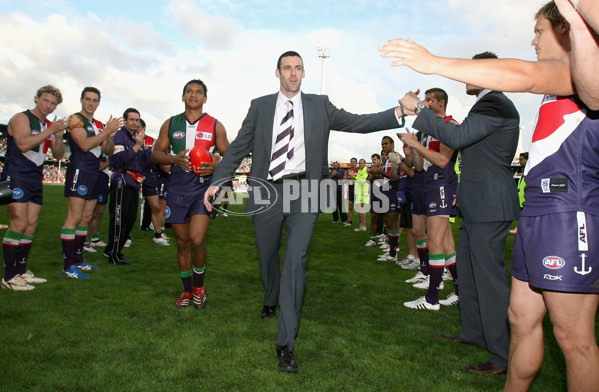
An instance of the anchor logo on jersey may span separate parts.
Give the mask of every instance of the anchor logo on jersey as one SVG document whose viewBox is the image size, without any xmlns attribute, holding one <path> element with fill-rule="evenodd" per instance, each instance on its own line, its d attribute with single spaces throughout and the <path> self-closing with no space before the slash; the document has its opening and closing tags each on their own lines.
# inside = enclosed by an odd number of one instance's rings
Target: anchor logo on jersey
<svg viewBox="0 0 599 392">
<path fill-rule="evenodd" d="M 592 267 L 590 265 L 587 270 L 586 267 L 586 259 L 587 255 L 583 253 L 580 256 L 582 260 L 582 263 L 580 271 L 576 265 L 574 268 L 575 273 L 582 275 L 586 275 L 590 273 L 592 271 Z"/>
</svg>

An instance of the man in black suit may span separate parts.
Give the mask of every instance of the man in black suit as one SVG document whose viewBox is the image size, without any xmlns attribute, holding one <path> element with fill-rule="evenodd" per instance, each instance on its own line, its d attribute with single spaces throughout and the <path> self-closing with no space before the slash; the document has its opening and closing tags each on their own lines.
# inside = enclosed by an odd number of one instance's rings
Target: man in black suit
<svg viewBox="0 0 599 392">
<path fill-rule="evenodd" d="M 460 287 L 460 309 L 462 332 L 457 336 L 442 336 L 451 340 L 464 342 L 486 348 L 493 354 L 487 362 L 474 366 L 467 366 L 470 371 L 483 374 L 502 374 L 507 368 L 509 344 L 508 310 L 510 290 L 505 272 L 504 262 L 506 239 L 511 222 L 519 217 L 519 206 L 516 188 L 509 168 L 516 151 L 519 135 L 519 115 L 513 103 L 502 93 L 466 84 L 466 94 L 477 96 L 477 101 L 462 124 L 458 125 L 447 122 L 425 107 L 414 93 L 409 93 L 399 102 L 418 116 L 413 125 L 417 129 L 431 135 L 454 150 L 461 150 L 462 160 L 461 178 L 457 193 L 457 201 L 464 218 L 461 225 L 457 253 L 457 268 Z M 473 59 L 497 58 L 494 54 L 487 52 L 475 55 Z M 416 135 L 407 133 L 399 135 L 405 142 Z"/>
<path fill-rule="evenodd" d="M 294 355 L 294 341 L 298 331 L 306 281 L 305 264 L 314 226 L 318 216 L 318 198 L 304 197 L 318 189 L 320 181 L 328 176 L 327 154 L 330 129 L 344 132 L 365 133 L 399 127 L 399 108 L 390 109 L 376 114 L 357 115 L 336 108 L 325 95 L 304 94 L 300 92 L 301 81 L 305 76 L 302 58 L 297 52 L 289 51 L 280 55 L 275 74 L 280 81 L 280 92 L 253 100 L 238 135 L 229 148 L 214 174 L 212 186 L 205 194 L 205 205 L 210 209 L 210 198 L 216 195 L 222 185 L 235 171 L 244 156 L 251 152 L 253 158 L 250 176 L 251 193 L 246 206 L 246 214 L 252 215 L 262 277 L 265 288 L 262 318 L 275 316 L 277 302 L 280 307 L 278 334 L 276 350 L 279 361 L 279 371 L 294 372 L 299 370 Z M 286 232 L 286 242 L 282 274 L 280 270 L 279 252 L 283 224 Z"/>
</svg>

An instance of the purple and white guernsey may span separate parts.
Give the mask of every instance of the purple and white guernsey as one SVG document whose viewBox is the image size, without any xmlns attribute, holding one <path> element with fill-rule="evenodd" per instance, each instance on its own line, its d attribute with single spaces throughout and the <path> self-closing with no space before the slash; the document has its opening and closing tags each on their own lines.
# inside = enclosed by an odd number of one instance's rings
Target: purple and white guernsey
<svg viewBox="0 0 599 392">
<path fill-rule="evenodd" d="M 538 216 L 552 213 L 581 211 L 599 216 L 599 111 L 590 111 L 576 96 L 560 97 L 553 95 L 544 95 L 533 134 L 533 138 L 524 175 L 527 184 L 525 190 L 525 200 L 521 216 Z"/>
</svg>

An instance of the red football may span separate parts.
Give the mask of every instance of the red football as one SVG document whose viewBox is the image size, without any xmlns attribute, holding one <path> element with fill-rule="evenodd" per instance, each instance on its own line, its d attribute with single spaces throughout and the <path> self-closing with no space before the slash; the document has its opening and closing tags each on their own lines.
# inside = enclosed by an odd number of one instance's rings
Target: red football
<svg viewBox="0 0 599 392">
<path fill-rule="evenodd" d="M 198 171 L 202 166 L 202 162 L 212 162 L 212 157 L 208 151 L 201 147 L 195 147 L 190 150 L 189 155 L 191 167 L 193 172 L 198 175 Z"/>
</svg>

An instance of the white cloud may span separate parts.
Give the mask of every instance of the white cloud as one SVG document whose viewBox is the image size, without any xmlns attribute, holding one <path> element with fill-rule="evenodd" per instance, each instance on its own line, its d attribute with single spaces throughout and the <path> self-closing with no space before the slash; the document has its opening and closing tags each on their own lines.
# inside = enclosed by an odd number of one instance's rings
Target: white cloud
<svg viewBox="0 0 599 392">
<path fill-rule="evenodd" d="M 186 0 L 171 1 L 169 8 L 174 15 L 175 21 L 188 36 L 194 40 L 209 48 L 218 49 L 226 49 L 230 48 L 237 36 L 242 30 L 242 24 L 238 21 L 227 16 L 221 15 L 217 13 L 210 14 L 203 11 L 191 1 Z"/>
<path fill-rule="evenodd" d="M 226 126 L 230 140 L 235 137 L 252 99 L 279 90 L 274 72 L 278 56 L 286 50 L 296 50 L 303 56 L 306 72 L 302 90 L 311 93 L 319 92 L 321 61 L 317 56 L 314 38 L 324 31 L 333 36 L 331 56 L 326 69 L 326 91 L 335 105 L 357 113 L 367 113 L 393 107 L 407 90 L 437 86 L 446 89 L 450 96 L 449 111 L 460 121 L 464 118 L 474 101 L 464 93 L 464 85 L 440 77 L 420 75 L 406 68 L 391 68 L 388 60 L 380 57 L 378 47 L 387 39 L 411 35 L 435 53 L 455 57 L 469 57 L 480 50 L 493 50 L 503 57 L 525 57 L 534 60 L 534 51 L 529 47 L 534 12 L 545 0 L 527 2 L 508 0 L 504 2 L 467 0 L 433 1 L 434 20 L 424 8 L 414 14 L 408 6 L 386 2 L 334 3 L 319 8 L 320 0 L 300 9 L 291 4 L 279 5 L 275 9 L 267 2 L 202 2 L 201 10 L 196 2 L 186 0 L 154 5 L 160 20 L 144 20 L 124 11 L 119 17 L 101 15 L 101 10 L 79 12 L 73 3 L 63 2 L 49 16 L 39 17 L 13 10 L 4 14 L 0 30 L 0 77 L 3 83 L 0 93 L 0 122 L 5 123 L 15 113 L 33 106 L 32 97 L 39 86 L 51 83 L 62 89 L 65 101 L 56 112 L 62 116 L 79 110 L 79 93 L 85 85 L 95 85 L 104 94 L 96 117 L 105 121 L 110 114 L 119 115 L 129 106 L 137 107 L 148 124 L 149 133 L 155 135 L 165 119 L 182 111 L 181 90 L 187 80 L 199 77 L 208 84 L 208 101 L 204 109 L 219 119 Z M 380 149 L 381 132 L 366 136 L 335 133 L 331 135 L 329 159 L 347 160 L 350 156 L 367 157 Z M 539 98 L 526 94 L 513 95 L 526 129 L 531 129 Z M 289 25 L 282 29 L 268 17 L 279 16 Z M 320 21 L 320 26 L 307 23 L 306 18 Z"/>
</svg>

